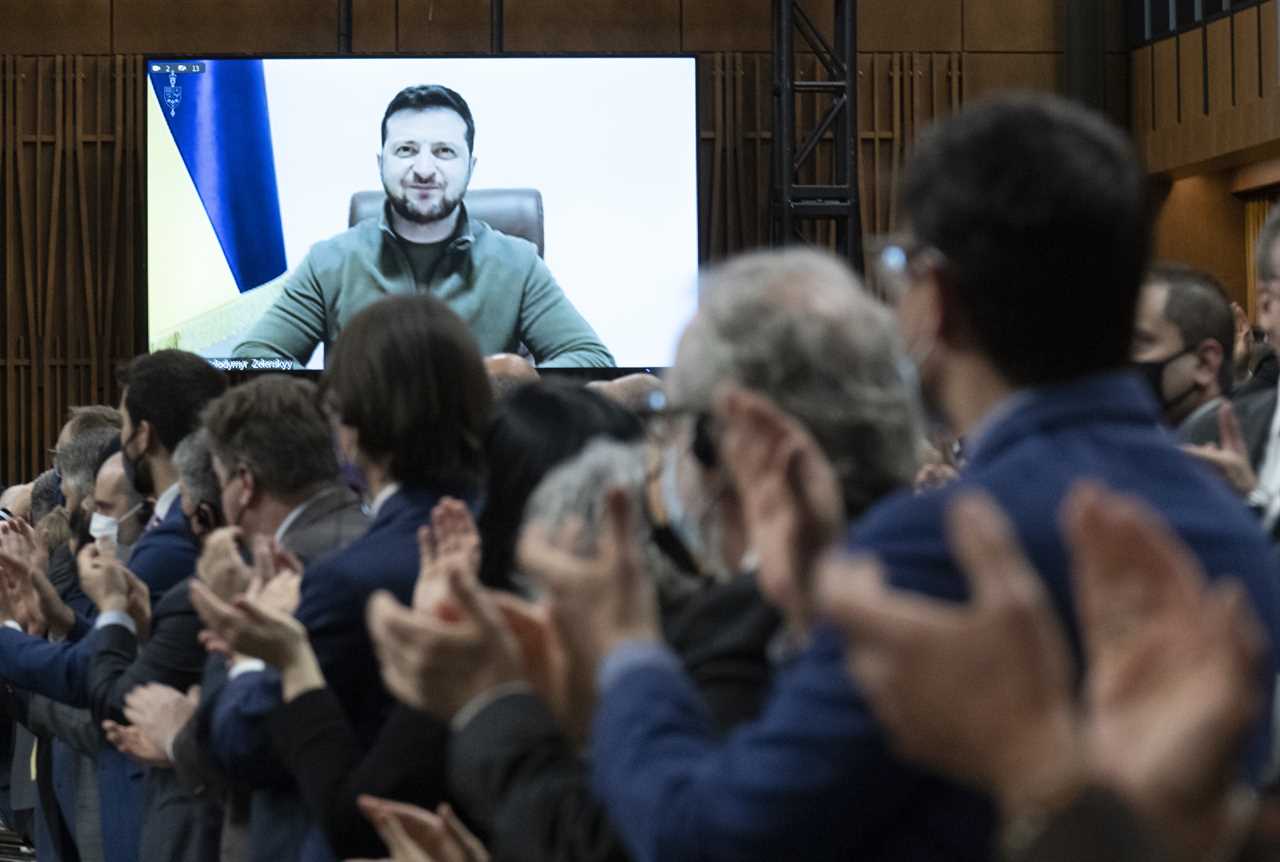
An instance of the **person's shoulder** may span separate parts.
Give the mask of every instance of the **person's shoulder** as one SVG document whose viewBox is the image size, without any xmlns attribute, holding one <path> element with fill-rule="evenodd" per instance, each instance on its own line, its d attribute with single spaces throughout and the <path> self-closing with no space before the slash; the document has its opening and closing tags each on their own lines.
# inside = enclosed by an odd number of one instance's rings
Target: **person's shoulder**
<svg viewBox="0 0 1280 862">
<path fill-rule="evenodd" d="M 368 218 L 337 234 L 313 244 L 306 255 L 305 262 L 313 271 L 320 272 L 339 269 L 345 266 L 352 256 L 368 257 L 373 254 L 382 238 L 382 231 L 379 220 L 375 218 Z"/>
<path fill-rule="evenodd" d="M 473 237 L 473 257 L 487 264 L 504 266 L 523 271 L 535 265 L 540 259 L 536 245 L 527 239 L 502 232 L 482 220 L 473 218 L 470 224 Z"/>
</svg>

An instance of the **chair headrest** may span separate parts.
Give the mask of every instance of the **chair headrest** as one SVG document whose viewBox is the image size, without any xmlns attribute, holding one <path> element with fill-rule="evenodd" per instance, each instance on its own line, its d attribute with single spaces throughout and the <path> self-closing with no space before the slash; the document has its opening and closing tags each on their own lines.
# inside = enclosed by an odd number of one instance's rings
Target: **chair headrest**
<svg viewBox="0 0 1280 862">
<path fill-rule="evenodd" d="M 537 189 L 506 188 L 469 190 L 464 199 L 470 218 L 486 222 L 489 226 L 506 234 L 523 238 L 536 245 L 539 256 L 544 254 L 543 208 L 541 193 Z M 379 191 L 359 191 L 352 195 L 349 211 L 349 225 L 353 226 L 357 223 L 380 214 L 385 202 L 385 192 Z"/>
</svg>

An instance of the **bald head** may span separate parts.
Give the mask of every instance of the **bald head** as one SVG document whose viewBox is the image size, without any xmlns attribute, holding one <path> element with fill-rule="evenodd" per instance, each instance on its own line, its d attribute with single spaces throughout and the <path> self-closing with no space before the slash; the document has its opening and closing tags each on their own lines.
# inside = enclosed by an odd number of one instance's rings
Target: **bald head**
<svg viewBox="0 0 1280 862">
<path fill-rule="evenodd" d="M 9 510 L 16 518 L 30 519 L 32 483 L 27 484 L 11 486 L 0 494 L 0 507 Z"/>
<path fill-rule="evenodd" d="M 499 353 L 484 358 L 484 365 L 496 398 L 500 398 L 522 385 L 537 381 L 541 378 L 535 368 L 521 356 L 509 353 Z"/>
</svg>

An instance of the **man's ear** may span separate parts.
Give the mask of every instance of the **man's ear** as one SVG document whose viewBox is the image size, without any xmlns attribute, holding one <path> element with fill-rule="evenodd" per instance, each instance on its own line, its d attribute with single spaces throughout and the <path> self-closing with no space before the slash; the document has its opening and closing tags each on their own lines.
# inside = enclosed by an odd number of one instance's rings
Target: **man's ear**
<svg viewBox="0 0 1280 862">
<path fill-rule="evenodd" d="M 1206 386 L 1217 382 L 1220 370 L 1225 358 L 1225 351 L 1222 345 L 1215 339 L 1205 339 L 1196 347 L 1197 366 L 1193 373 L 1197 383 Z"/>
</svg>

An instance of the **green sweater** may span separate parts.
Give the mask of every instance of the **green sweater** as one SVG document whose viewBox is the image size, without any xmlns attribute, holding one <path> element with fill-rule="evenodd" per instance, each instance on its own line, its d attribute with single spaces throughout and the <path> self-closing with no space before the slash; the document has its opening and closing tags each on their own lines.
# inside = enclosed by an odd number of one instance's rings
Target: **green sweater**
<svg viewBox="0 0 1280 862">
<path fill-rule="evenodd" d="M 443 301 L 469 325 L 483 355 L 516 351 L 522 342 L 541 366 L 582 367 L 612 367 L 615 359 L 561 290 L 532 243 L 497 231 L 481 221 L 468 219 L 464 205 L 456 232 L 425 284 L 417 281 L 407 252 L 383 215 L 363 221 L 335 237 L 316 244 L 287 280 L 280 296 L 234 350 L 237 358 L 285 358 L 304 364 L 319 342 L 329 347 L 344 325 L 367 304 L 386 296 L 427 291 Z"/>
</svg>

